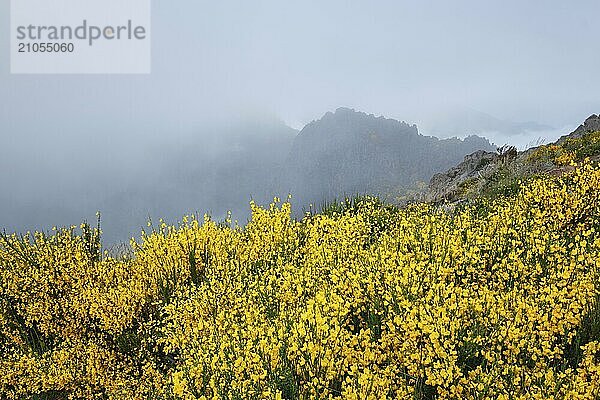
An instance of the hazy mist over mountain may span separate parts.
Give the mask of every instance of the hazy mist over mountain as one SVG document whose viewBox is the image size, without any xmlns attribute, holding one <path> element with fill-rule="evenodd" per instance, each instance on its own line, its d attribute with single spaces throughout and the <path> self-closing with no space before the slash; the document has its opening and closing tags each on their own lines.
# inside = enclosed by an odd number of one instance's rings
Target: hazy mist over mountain
<svg viewBox="0 0 600 400">
<path fill-rule="evenodd" d="M 315 200 L 325 189 L 339 192 L 406 187 L 449 165 L 477 147 L 490 148 L 489 143 L 477 139 L 441 141 L 421 135 L 433 135 L 441 138 L 483 136 L 499 146 L 507 142 L 522 147 L 541 138 L 551 142 L 597 110 L 600 104 L 600 57 L 596 19 L 600 8 L 598 1 L 563 2 L 555 1 L 456 2 L 350 1 L 304 2 L 256 1 L 152 3 L 152 73 L 148 75 L 10 75 L 9 56 L 0 57 L 0 227 L 9 230 L 43 229 L 94 219 L 95 211 L 102 211 L 104 231 L 110 240 L 123 240 L 140 230 L 148 217 L 175 220 L 189 212 L 210 212 L 220 219 L 228 209 L 243 221 L 251 198 L 264 202 L 289 190 L 298 192 L 298 202 Z M 317 141 L 310 124 L 342 106 L 395 120 L 396 129 L 358 129 L 359 121 L 342 130 L 321 132 Z M 9 55 L 9 0 L 0 0 L 0 54 Z M 364 162 L 354 166 L 344 163 L 344 148 L 363 149 Z M 402 134 L 405 129 L 408 140 L 389 145 L 376 143 Z M 328 153 L 338 162 L 319 170 Z M 362 146 L 365 132 L 374 136 Z M 323 179 L 315 179 L 315 171 L 323 173 Z"/>
<path fill-rule="evenodd" d="M 420 135 L 416 126 L 340 107 L 335 113 L 328 113 L 299 132 L 276 120 L 245 120 L 227 125 L 216 125 L 208 131 L 199 130 L 197 134 L 170 143 L 151 138 L 138 144 L 133 152 L 123 152 L 122 148 L 111 149 L 96 142 L 96 152 L 74 153 L 55 153 L 54 158 L 39 156 L 40 169 L 23 167 L 18 174 L 3 174 L 3 184 L 14 189 L 0 197 L 4 217 L 2 222 L 4 228 L 20 231 L 69 223 L 76 224 L 83 218 L 93 221 L 96 210 L 101 210 L 106 243 L 125 242 L 144 227 L 149 219 L 163 218 L 174 223 L 187 213 L 209 214 L 218 219 L 224 219 L 228 211 L 243 223 L 248 216 L 250 200 L 266 205 L 276 196 L 286 199 L 291 193 L 297 216 L 312 203 L 317 205 L 346 195 L 365 194 L 379 195 L 392 201 L 429 180 L 434 173 L 443 171 L 461 161 L 464 156 L 474 151 L 496 149 L 486 139 L 475 137 L 440 140 Z M 42 186 L 44 192 L 32 195 L 28 182 L 40 182 L 41 177 L 50 175 L 52 180 Z"/>
<path fill-rule="evenodd" d="M 419 134 L 417 126 L 379 116 L 371 115 L 346 108 L 338 108 L 335 113 L 329 112 L 320 119 L 307 125 L 296 138 L 284 166 L 281 181 L 283 193 L 292 193 L 296 202 L 301 205 L 318 205 L 324 202 L 358 194 L 373 194 L 395 203 L 408 192 L 427 182 L 436 172 L 444 171 L 462 160 L 464 156 L 478 150 L 496 151 L 495 147 L 482 137 L 470 136 L 463 140 L 455 139 L 440 139 Z"/>
</svg>

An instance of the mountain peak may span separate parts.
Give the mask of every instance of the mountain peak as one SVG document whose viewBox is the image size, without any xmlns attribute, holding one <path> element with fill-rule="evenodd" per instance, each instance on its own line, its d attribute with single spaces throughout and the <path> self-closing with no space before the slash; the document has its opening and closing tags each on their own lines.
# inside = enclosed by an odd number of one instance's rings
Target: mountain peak
<svg viewBox="0 0 600 400">
<path fill-rule="evenodd" d="M 335 110 L 335 114 L 363 114 L 365 113 L 357 112 L 355 109 L 346 107 L 339 107 Z"/>
<path fill-rule="evenodd" d="M 300 132 L 300 136 L 311 136 L 316 131 L 332 136 L 340 135 L 343 136 L 361 136 L 370 135 L 374 130 L 385 132 L 385 136 L 393 136 L 398 134 L 407 135 L 419 135 L 418 130 L 416 125 L 393 119 L 389 119 L 383 116 L 378 116 L 346 107 L 339 107 L 333 112 L 327 112 L 321 118 L 310 123 Z"/>
<path fill-rule="evenodd" d="M 578 138 L 583 136 L 588 133 L 593 132 L 600 131 L 600 115 L 593 114 L 587 118 L 576 130 L 572 132 L 568 135 L 564 136 L 559 139 L 558 143 L 562 143 L 566 140 L 570 138 Z"/>
<path fill-rule="evenodd" d="M 459 162 L 466 155 L 478 150 L 496 151 L 485 138 L 474 136 L 461 140 L 456 138 L 444 140 L 419 134 L 416 125 L 341 107 L 306 125 L 296 138 L 286 167 L 287 171 L 285 181 L 289 189 L 302 204 L 317 203 L 346 195 L 361 193 L 375 194 L 387 198 L 397 196 L 413 188 L 421 182 L 426 182 L 435 173 L 443 171 Z"/>
<path fill-rule="evenodd" d="M 595 120 L 600 118 L 600 116 L 595 114 L 592 114 L 591 116 L 586 119 L 586 122 L 591 120 Z"/>
</svg>

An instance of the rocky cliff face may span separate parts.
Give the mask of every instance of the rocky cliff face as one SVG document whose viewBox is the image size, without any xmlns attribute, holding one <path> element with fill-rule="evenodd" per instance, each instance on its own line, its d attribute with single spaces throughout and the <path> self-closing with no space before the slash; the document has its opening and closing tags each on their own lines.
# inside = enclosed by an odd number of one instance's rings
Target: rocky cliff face
<svg viewBox="0 0 600 400">
<path fill-rule="evenodd" d="M 496 149 L 485 139 L 474 136 L 464 139 L 441 139 L 420 135 L 416 126 L 395 120 L 377 117 L 345 108 L 340 108 L 334 113 L 327 113 L 322 118 L 307 125 L 296 138 L 284 170 L 283 189 L 293 193 L 296 204 L 318 204 L 335 198 L 365 193 L 374 194 L 392 201 L 423 182 L 427 182 L 434 173 L 445 170 L 460 161 L 465 155 L 477 150 L 491 150 Z"/>
<path fill-rule="evenodd" d="M 444 173 L 439 173 L 433 176 L 429 184 L 428 191 L 425 201 L 436 203 L 444 201 L 457 201 L 461 196 L 466 183 L 489 175 L 494 170 L 499 161 L 500 155 L 497 153 L 488 152 L 480 150 L 465 157 L 463 162 Z"/>
</svg>

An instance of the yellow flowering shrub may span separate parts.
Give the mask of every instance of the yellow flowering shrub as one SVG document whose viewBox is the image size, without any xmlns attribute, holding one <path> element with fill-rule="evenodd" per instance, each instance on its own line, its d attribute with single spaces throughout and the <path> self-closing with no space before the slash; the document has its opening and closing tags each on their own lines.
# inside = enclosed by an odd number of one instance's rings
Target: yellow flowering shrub
<svg viewBox="0 0 600 400">
<path fill-rule="evenodd" d="M 448 212 L 422 203 L 401 210 L 367 198 L 295 220 L 288 201 L 263 208 L 251 203 L 252 217 L 245 227 L 190 217 L 177 226 L 161 225 L 132 243 L 134 257 L 116 260 L 100 250 L 99 231 L 83 224 L 81 232 L 72 228 L 20 237 L 3 235 L 0 239 L 0 398 L 13 399 L 385 399 L 575 399 L 597 399 L 600 392 L 600 169 L 585 164 L 562 176 L 538 178 L 524 184 L 515 196 L 475 202 Z"/>
<path fill-rule="evenodd" d="M 575 137 L 567 137 L 561 142 L 545 146 L 541 146 L 537 149 L 529 154 L 527 158 L 529 162 L 536 163 L 541 162 L 552 163 L 561 166 L 571 165 L 574 162 L 582 161 L 588 158 L 597 160 L 600 155 L 600 132 L 588 132 L 581 136 Z"/>
</svg>

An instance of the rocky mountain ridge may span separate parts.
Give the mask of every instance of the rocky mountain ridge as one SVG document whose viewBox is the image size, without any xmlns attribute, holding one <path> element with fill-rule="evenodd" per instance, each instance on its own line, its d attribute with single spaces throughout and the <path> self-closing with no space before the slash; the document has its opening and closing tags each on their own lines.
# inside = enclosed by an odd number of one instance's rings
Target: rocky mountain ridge
<svg viewBox="0 0 600 400">
<path fill-rule="evenodd" d="M 284 167 L 281 191 L 292 193 L 296 204 L 318 204 L 338 198 L 360 194 L 371 194 L 393 201 L 426 183 L 433 174 L 455 165 L 467 154 L 480 150 L 494 151 L 495 147 L 486 139 L 473 135 L 464 139 L 441 139 L 420 134 L 416 125 L 360 112 L 347 108 L 340 108 L 333 112 L 326 113 L 321 119 L 309 123 L 296 137 L 289 156 Z"/>
<path fill-rule="evenodd" d="M 453 203 L 488 194 L 492 195 L 504 191 L 509 191 L 517 185 L 519 179 L 540 173 L 544 173 L 556 175 L 571 169 L 570 161 L 580 160 L 584 157 L 595 159 L 600 158 L 600 115 L 593 114 L 589 117 L 574 131 L 560 138 L 557 142 L 543 146 L 534 147 L 520 153 L 513 147 L 502 147 L 495 152 L 485 151 L 478 151 L 466 156 L 462 162 L 443 173 L 435 174 L 431 179 L 427 189 L 420 199 L 432 203 Z"/>
</svg>

